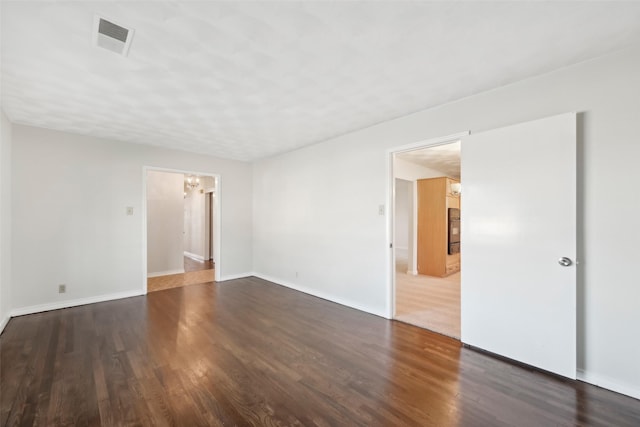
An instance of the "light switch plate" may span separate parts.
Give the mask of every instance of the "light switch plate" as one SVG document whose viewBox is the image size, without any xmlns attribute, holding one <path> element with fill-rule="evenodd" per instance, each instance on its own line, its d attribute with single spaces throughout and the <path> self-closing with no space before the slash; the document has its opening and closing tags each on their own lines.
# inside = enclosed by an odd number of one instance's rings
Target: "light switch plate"
<svg viewBox="0 0 640 427">
<path fill-rule="evenodd" d="M 133 207 L 126 207 L 126 215 L 130 216 L 133 215 L 134 211 Z"/>
</svg>

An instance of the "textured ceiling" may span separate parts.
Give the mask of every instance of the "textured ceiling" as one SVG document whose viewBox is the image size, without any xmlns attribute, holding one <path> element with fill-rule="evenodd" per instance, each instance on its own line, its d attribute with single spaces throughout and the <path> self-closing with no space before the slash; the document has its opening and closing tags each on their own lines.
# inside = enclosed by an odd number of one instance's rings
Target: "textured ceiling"
<svg viewBox="0 0 640 427">
<path fill-rule="evenodd" d="M 186 150 L 242 160 L 251 160 L 286 151 L 607 53 L 640 40 L 640 3 L 594 2 L 425 2 L 64 2 L 2 1 L 2 107 L 13 122 L 120 140 Z M 91 45 L 94 13 L 136 30 L 127 58 Z"/>
<path fill-rule="evenodd" d="M 445 176 L 460 179 L 460 158 L 461 142 L 459 141 L 454 143 L 446 144 L 428 148 L 404 152 L 396 154 L 396 157 L 415 164 L 421 165 L 439 172 Z"/>
</svg>

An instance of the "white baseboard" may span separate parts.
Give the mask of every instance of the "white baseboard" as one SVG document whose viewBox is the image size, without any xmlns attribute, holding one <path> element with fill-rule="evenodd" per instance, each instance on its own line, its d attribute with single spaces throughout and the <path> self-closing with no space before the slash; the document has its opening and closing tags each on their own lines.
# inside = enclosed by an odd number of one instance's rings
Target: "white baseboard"
<svg viewBox="0 0 640 427">
<path fill-rule="evenodd" d="M 638 399 L 640 399 L 640 389 L 637 385 L 623 384 L 616 380 L 601 375 L 590 373 L 580 369 L 577 370 L 577 379 L 581 381 L 607 389 L 619 393 Z"/>
<path fill-rule="evenodd" d="M 407 274 L 413 275 L 415 275 L 413 276 L 418 275 L 418 271 L 416 270 L 409 270 L 408 269 Z"/>
<path fill-rule="evenodd" d="M 147 278 L 150 278 L 163 276 L 177 274 L 181 274 L 185 273 L 185 272 L 184 268 L 180 269 L 170 270 L 164 271 L 149 273 L 147 273 Z"/>
<path fill-rule="evenodd" d="M 30 306 L 14 309 L 11 312 L 11 317 L 19 316 L 47 311 L 73 307 L 83 305 L 120 299 L 144 295 L 144 293 L 140 290 L 133 291 L 128 291 L 91 297 L 76 299 Z"/>
<path fill-rule="evenodd" d="M 7 316 L 1 320 L 0 321 L 0 333 L 1 335 L 3 331 L 10 319 L 10 316 Z"/>
<path fill-rule="evenodd" d="M 236 274 L 221 276 L 219 280 L 216 282 L 221 282 L 238 279 L 250 277 L 256 275 L 252 272 L 246 272 L 244 273 Z"/>
<path fill-rule="evenodd" d="M 387 319 L 389 314 L 385 311 L 381 311 L 365 306 L 322 292 L 302 286 L 294 284 L 266 275 L 259 273 L 253 273 L 254 276 L 267 281 L 301 292 L 354 309 L 355 309 Z"/>
<path fill-rule="evenodd" d="M 186 256 L 195 260 L 200 261 L 204 261 L 204 257 L 199 255 L 184 251 L 184 256 Z"/>
</svg>

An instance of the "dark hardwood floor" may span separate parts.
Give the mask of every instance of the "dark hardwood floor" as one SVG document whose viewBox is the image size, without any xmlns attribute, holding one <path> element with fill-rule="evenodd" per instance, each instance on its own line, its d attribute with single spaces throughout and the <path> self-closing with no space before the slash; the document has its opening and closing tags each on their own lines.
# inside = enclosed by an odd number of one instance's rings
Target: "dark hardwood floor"
<svg viewBox="0 0 640 427">
<path fill-rule="evenodd" d="M 196 285 L 156 292 L 151 295 L 13 318 L 0 338 L 0 425 L 82 426 L 114 425 L 233 426 L 257 425 L 340 426 L 638 426 L 640 422 L 640 401 L 582 383 L 561 379 L 460 347 L 459 342 L 409 325 L 373 316 L 256 279 L 250 278 L 215 284 Z"/>
</svg>

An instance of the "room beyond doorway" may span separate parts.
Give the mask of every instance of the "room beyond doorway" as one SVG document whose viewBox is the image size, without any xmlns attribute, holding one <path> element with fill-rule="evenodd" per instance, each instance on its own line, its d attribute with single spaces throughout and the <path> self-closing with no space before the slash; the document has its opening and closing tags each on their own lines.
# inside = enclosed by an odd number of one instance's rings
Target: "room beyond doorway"
<svg viewBox="0 0 640 427">
<path fill-rule="evenodd" d="M 461 188 L 460 181 L 460 140 L 431 147 L 422 147 L 393 154 L 393 179 L 394 185 L 393 214 L 394 304 L 394 319 L 460 339 L 461 296 L 460 227 Z"/>
<path fill-rule="evenodd" d="M 190 257 L 184 256 L 184 273 L 153 277 L 149 277 L 147 283 L 147 291 L 151 292 L 173 288 L 205 283 L 214 282 L 214 277 L 215 273 L 214 268 L 215 266 L 213 260 L 202 261 L 194 259 Z"/>
<path fill-rule="evenodd" d="M 216 261 L 219 256 L 219 206 L 218 193 L 219 176 L 183 171 L 160 170 L 145 168 L 145 187 L 146 253 L 144 290 L 149 292 L 197 284 L 214 282 L 219 273 L 215 270 L 219 267 Z"/>
<path fill-rule="evenodd" d="M 460 272 L 443 278 L 409 274 L 401 269 L 401 266 L 397 264 L 396 279 L 396 314 L 395 319 L 458 339 L 460 338 Z"/>
</svg>

